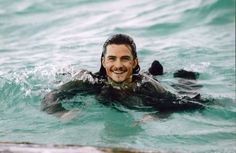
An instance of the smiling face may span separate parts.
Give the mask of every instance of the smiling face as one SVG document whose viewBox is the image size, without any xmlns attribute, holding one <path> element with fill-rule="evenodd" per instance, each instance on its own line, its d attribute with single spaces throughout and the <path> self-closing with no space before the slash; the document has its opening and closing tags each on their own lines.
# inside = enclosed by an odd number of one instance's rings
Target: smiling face
<svg viewBox="0 0 236 153">
<path fill-rule="evenodd" d="M 116 83 L 120 83 L 127 82 L 127 83 L 132 82 L 132 75 L 133 69 L 137 66 L 138 62 L 138 60 L 133 57 L 131 52 L 131 48 L 129 45 L 121 44 L 111 44 L 106 47 L 106 52 L 103 58 L 102 59 L 102 64 L 106 71 L 107 76 L 109 81 L 112 81 Z"/>
</svg>

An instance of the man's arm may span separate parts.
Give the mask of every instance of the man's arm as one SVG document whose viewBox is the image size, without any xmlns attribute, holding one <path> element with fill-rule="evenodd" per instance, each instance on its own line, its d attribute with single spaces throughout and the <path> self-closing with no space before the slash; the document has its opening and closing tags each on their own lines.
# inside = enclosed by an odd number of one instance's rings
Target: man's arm
<svg viewBox="0 0 236 153">
<path fill-rule="evenodd" d="M 50 114 L 55 114 L 63 112 L 67 112 L 67 111 L 62 105 L 61 101 L 65 99 L 68 99 L 74 97 L 77 93 L 84 92 L 89 92 L 94 90 L 97 88 L 94 88 L 94 84 L 96 80 L 92 75 L 90 72 L 83 70 L 82 71 L 73 77 L 73 80 L 66 83 L 61 86 L 57 89 L 52 91 L 45 95 L 41 103 L 41 110 L 46 112 Z"/>
<path fill-rule="evenodd" d="M 54 114 L 53 113 L 65 111 L 65 110 L 62 106 L 62 105 L 59 101 L 59 99 L 57 95 L 56 91 L 52 91 L 52 92 L 46 94 L 43 99 L 41 103 L 41 110 L 44 111 L 45 111 L 50 114 Z"/>
<path fill-rule="evenodd" d="M 41 110 L 46 112 L 50 114 L 53 114 L 61 112 L 66 112 L 66 110 L 62 105 L 61 101 L 64 99 L 68 99 L 71 98 L 76 95 L 77 91 L 79 90 L 79 86 L 82 85 L 82 81 L 78 80 L 76 81 L 71 81 L 63 85 L 58 89 L 52 91 L 46 94 L 43 99 L 41 103 Z"/>
<path fill-rule="evenodd" d="M 173 111 L 182 111 L 187 110 L 185 111 L 198 109 L 203 107 L 205 106 L 198 101 L 201 101 L 199 96 L 197 96 L 193 98 L 187 97 L 188 96 L 181 97 L 170 92 L 163 87 L 160 83 L 155 80 L 151 78 L 150 77 L 149 81 L 144 82 L 141 87 L 141 96 L 143 97 L 146 104 L 146 105 L 154 107 L 154 108 L 160 112 Z"/>
</svg>

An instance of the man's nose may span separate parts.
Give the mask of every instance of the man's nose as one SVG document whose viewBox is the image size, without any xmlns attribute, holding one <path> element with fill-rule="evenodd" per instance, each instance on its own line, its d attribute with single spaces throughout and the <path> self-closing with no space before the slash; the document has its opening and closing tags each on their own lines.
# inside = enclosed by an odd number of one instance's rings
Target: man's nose
<svg viewBox="0 0 236 153">
<path fill-rule="evenodd" d="M 122 67 L 122 63 L 120 59 L 118 59 L 114 62 L 116 63 L 114 64 L 116 68 L 118 68 Z"/>
</svg>

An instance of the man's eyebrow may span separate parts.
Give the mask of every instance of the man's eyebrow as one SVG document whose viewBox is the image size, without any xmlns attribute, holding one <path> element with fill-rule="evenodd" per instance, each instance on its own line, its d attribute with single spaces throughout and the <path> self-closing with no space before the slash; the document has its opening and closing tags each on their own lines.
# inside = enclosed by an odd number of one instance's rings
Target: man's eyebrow
<svg viewBox="0 0 236 153">
<path fill-rule="evenodd" d="M 124 56 L 123 56 L 120 58 L 131 59 L 131 56 L 126 55 Z"/>
<path fill-rule="evenodd" d="M 123 55 L 125 56 L 121 56 L 121 58 L 126 59 L 131 59 L 132 57 L 128 55 Z M 117 58 L 117 56 L 113 55 L 108 55 L 107 58 Z"/>
<path fill-rule="evenodd" d="M 108 55 L 107 58 L 116 58 L 116 56 L 112 55 Z"/>
</svg>

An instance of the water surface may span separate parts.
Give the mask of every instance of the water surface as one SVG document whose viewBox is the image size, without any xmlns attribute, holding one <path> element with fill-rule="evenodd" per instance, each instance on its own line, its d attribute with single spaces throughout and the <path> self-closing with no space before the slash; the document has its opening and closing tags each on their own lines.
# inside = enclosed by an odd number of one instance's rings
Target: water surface
<svg viewBox="0 0 236 153">
<path fill-rule="evenodd" d="M 0 0 L 0 141 L 44 143 L 72 144 L 133 148 L 148 151 L 158 151 L 195 152 L 199 153 L 212 152 L 236 152 L 236 140 L 235 65 L 235 0 L 197 0 L 193 1 L 185 0 L 180 1 L 174 0 L 161 1 L 157 0 L 117 0 L 113 1 L 103 0 L 90 1 L 82 0 L 52 1 L 40 0 L 31 1 L 27 0 L 18 1 L 8 0 Z M 61 75 L 65 73 L 74 73 L 82 69 L 87 69 L 93 72 L 99 71 L 100 57 L 103 43 L 110 34 L 125 33 L 133 37 L 137 45 L 139 61 L 143 72 L 147 70 L 153 60 L 157 59 L 164 65 L 165 76 L 157 77 L 168 89 L 173 90 L 170 85 L 179 81 L 173 75 L 174 71 L 182 68 L 199 72 L 200 76 L 198 83 L 204 86 L 199 90 L 203 97 L 216 99 L 210 108 L 201 111 L 174 113 L 167 118 L 136 124 L 148 113 L 129 110 L 123 113 L 102 105 L 97 102 L 93 96 L 78 96 L 71 100 L 82 104 L 78 106 L 80 110 L 72 120 L 62 120 L 40 111 L 40 103 L 44 94 L 57 87 L 70 78 L 70 75 Z"/>
</svg>

